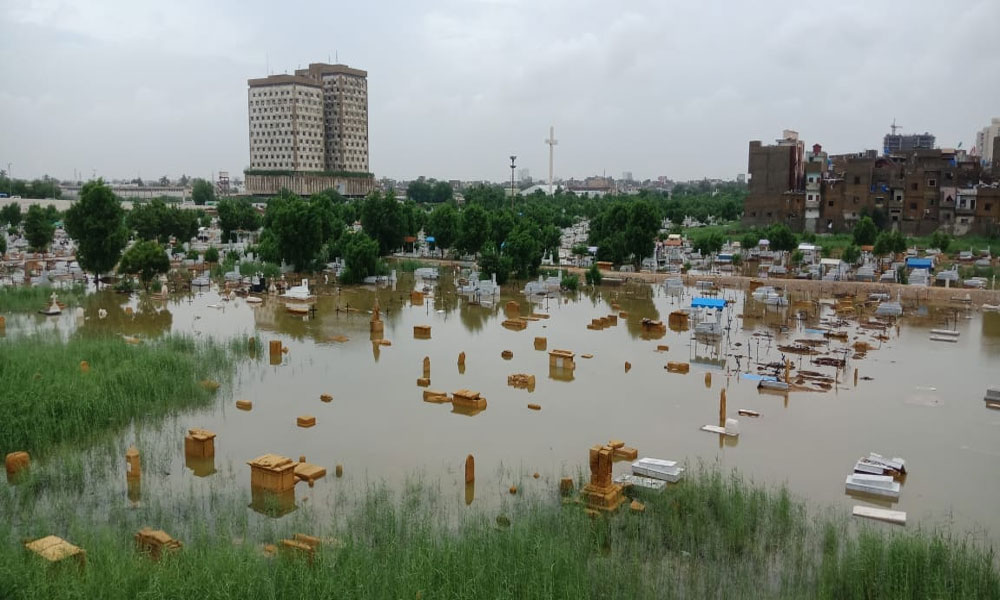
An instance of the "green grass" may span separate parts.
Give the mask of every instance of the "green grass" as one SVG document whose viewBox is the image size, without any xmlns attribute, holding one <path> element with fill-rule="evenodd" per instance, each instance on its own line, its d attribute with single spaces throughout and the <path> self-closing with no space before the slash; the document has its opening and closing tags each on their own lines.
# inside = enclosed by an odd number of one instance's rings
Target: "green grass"
<svg viewBox="0 0 1000 600">
<path fill-rule="evenodd" d="M 393 263 L 398 271 L 404 273 L 411 273 L 421 268 L 436 266 L 434 264 L 414 259 L 400 259 L 398 260 L 394 260 Z"/>
<path fill-rule="evenodd" d="M 643 495 L 647 512 L 636 515 L 623 508 L 618 514 L 590 520 L 578 504 L 560 504 L 552 483 L 537 483 L 546 490 L 510 497 L 497 512 L 474 509 L 449 514 L 439 489 L 412 482 L 397 496 L 380 486 L 370 487 L 332 523 L 317 522 L 307 505 L 279 520 L 247 519 L 245 491 L 206 502 L 190 491 L 183 498 L 152 497 L 133 510 L 119 495 L 95 515 L 60 514 L 71 501 L 43 509 L 22 502 L 0 525 L 0 597 L 25 598 L 508 598 L 998 598 L 1000 585 L 994 554 L 944 534 L 860 522 L 856 534 L 844 516 L 814 515 L 782 489 L 768 489 L 713 469 L 702 469 L 661 495 Z M 83 573 L 71 568 L 47 569 L 20 547 L 21 537 L 35 538 L 53 532 L 88 550 L 88 565 Z M 184 550 L 156 564 L 135 551 L 131 537 L 143 524 L 162 528 L 185 543 Z M 262 543 L 275 543 L 297 531 L 337 540 L 320 548 L 313 564 L 286 555 L 268 559 L 260 552 Z M 0 487 L 0 500 L 11 506 L 20 489 Z M 510 522 L 509 527 L 497 525 L 498 512 Z"/>
<path fill-rule="evenodd" d="M 203 387 L 198 382 L 207 379 L 221 380 L 231 373 L 234 360 L 232 349 L 213 341 L 197 342 L 186 336 L 168 336 L 156 341 L 135 345 L 128 344 L 120 337 L 73 337 L 64 343 L 54 335 L 36 335 L 14 339 L 0 339 L 0 411 L 4 424 L 0 429 L 0 454 L 22 450 L 35 454 L 62 443 L 82 441 L 122 427 L 135 419 L 164 415 L 176 409 L 206 405 L 214 395 Z M 81 372 L 80 362 L 89 362 L 90 372 Z"/>
<path fill-rule="evenodd" d="M 78 285 L 64 289 L 57 289 L 45 286 L 31 287 L 27 286 L 5 287 L 0 287 L 0 314 L 16 312 L 36 312 L 45 308 L 51 303 L 50 297 L 54 291 L 57 295 L 58 301 L 69 307 L 74 307 L 80 305 L 86 293 L 84 286 Z"/>
</svg>

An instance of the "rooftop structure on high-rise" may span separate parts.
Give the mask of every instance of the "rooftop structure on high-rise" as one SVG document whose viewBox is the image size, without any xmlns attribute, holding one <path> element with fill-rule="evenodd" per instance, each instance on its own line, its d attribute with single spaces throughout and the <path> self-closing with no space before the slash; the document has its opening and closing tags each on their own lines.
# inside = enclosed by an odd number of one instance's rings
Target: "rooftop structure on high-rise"
<svg viewBox="0 0 1000 600">
<path fill-rule="evenodd" d="M 919 149 L 934 149 L 936 139 L 934 135 L 926 132 L 922 134 L 898 134 L 897 131 L 902 126 L 896 125 L 894 120 L 891 128 L 891 132 L 885 135 L 883 141 L 883 153 L 887 155 L 910 152 Z"/>
</svg>

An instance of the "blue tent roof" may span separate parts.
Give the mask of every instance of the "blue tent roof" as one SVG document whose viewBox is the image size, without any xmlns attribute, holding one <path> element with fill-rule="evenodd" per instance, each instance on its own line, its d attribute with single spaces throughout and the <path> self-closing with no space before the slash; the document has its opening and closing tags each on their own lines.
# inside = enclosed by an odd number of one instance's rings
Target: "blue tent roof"
<svg viewBox="0 0 1000 600">
<path fill-rule="evenodd" d="M 726 307 L 726 300 L 717 298 L 710 298 L 701 297 L 692 299 L 692 307 L 697 308 L 699 307 L 714 308 L 720 309 Z"/>
<path fill-rule="evenodd" d="M 933 266 L 933 261 L 929 258 L 922 258 L 910 257 L 906 259 L 906 263 L 907 267 L 912 268 L 931 269 Z"/>
<path fill-rule="evenodd" d="M 424 239 L 429 243 L 433 243 L 436 241 L 434 236 L 428 236 Z"/>
</svg>

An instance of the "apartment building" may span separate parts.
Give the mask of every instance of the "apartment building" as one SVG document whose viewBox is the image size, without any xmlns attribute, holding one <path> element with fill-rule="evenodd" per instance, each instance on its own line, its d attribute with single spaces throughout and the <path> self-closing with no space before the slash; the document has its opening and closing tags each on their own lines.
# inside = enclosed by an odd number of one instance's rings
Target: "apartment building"
<svg viewBox="0 0 1000 600">
<path fill-rule="evenodd" d="M 373 190 L 374 180 L 369 171 L 368 102 L 367 72 L 340 64 L 310 63 L 308 68 L 296 70 L 293 75 L 283 74 L 248 80 L 248 107 L 250 163 L 246 173 L 247 192 L 257 195 L 274 194 L 283 187 L 303 195 L 333 188 L 345 195 L 363 195 Z"/>
</svg>

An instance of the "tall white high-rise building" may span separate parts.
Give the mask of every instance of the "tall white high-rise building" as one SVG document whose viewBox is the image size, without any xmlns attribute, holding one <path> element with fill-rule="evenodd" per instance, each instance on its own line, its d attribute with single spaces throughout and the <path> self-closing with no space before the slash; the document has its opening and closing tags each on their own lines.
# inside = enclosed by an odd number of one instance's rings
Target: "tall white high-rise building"
<svg viewBox="0 0 1000 600">
<path fill-rule="evenodd" d="M 248 80 L 250 144 L 250 169 L 305 172 L 317 171 L 368 173 L 369 167 L 367 72 L 339 64 L 311 63 L 307 69 L 296 70 L 294 75 L 278 75 Z"/>
<path fill-rule="evenodd" d="M 975 148 L 982 161 L 987 165 L 992 164 L 993 158 L 994 139 L 1000 136 L 1000 118 L 995 118 L 991 119 L 991 124 L 977 132 Z"/>
</svg>

